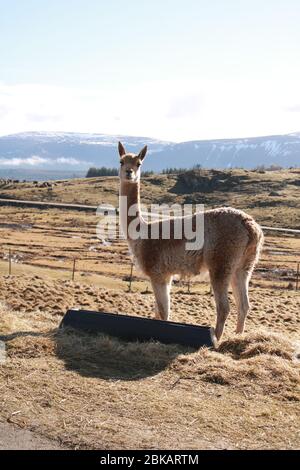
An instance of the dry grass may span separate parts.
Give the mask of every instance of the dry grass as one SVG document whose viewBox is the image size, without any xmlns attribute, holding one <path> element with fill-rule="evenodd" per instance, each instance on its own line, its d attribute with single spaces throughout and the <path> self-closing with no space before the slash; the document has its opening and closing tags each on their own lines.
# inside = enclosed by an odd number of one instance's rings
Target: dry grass
<svg viewBox="0 0 300 470">
<path fill-rule="evenodd" d="M 261 224 L 296 227 L 300 228 L 299 211 L 299 169 L 277 171 L 261 173 L 239 169 L 223 170 L 220 174 L 220 180 L 231 178 L 235 179 L 235 183 L 230 187 L 226 186 L 223 190 L 216 188 L 211 192 L 201 191 L 193 193 L 178 191 L 178 175 L 158 175 L 143 178 L 141 190 L 142 202 L 146 204 L 157 203 L 204 203 L 209 208 L 227 204 L 245 210 L 255 217 Z M 96 205 L 103 203 L 117 206 L 118 202 L 119 182 L 117 177 L 101 177 L 99 178 L 87 178 L 58 182 L 53 189 L 35 187 L 32 183 L 11 184 L 1 188 L 1 194 L 5 197 L 10 198 Z M 213 170 L 202 170 L 201 175 L 209 180 L 213 175 Z M 276 192 L 276 196 L 270 195 Z"/>
<path fill-rule="evenodd" d="M 1 390 L 0 417 L 54 439 L 73 448 L 114 449 L 149 448 L 189 449 L 206 448 L 298 448 L 300 444 L 299 427 L 300 376 L 295 341 L 282 333 L 258 332 L 253 324 L 243 337 L 228 336 L 216 352 L 205 348 L 195 352 L 175 345 L 127 343 L 99 335 L 91 336 L 70 330 L 58 331 L 59 317 L 52 314 L 51 310 L 18 312 L 2 307 L 0 325 L 1 339 L 6 341 L 8 360 L 0 369 L 0 386 Z M 139 301 L 139 294 L 132 294 L 130 298 Z"/>
<path fill-rule="evenodd" d="M 224 341 L 220 346 L 217 353 L 210 351 L 200 351 L 189 358 L 183 357 L 178 360 L 179 364 L 175 364 L 175 369 L 181 374 L 194 376 L 198 374 L 204 381 L 232 387 L 244 391 L 249 396 L 255 396 L 259 394 L 269 394 L 280 400 L 286 399 L 299 402 L 300 384 L 299 367 L 295 366 L 300 357 L 295 345 L 282 335 L 268 333 L 266 330 L 259 333 L 252 333 L 245 336 Z"/>
<path fill-rule="evenodd" d="M 103 246 L 96 237 L 96 225 L 99 221 L 96 214 L 57 210 L 42 211 L 38 210 L 6 207 L 1 207 L 0 216 L 0 231 L 2 242 L 0 253 L 0 274 L 6 274 L 8 270 L 7 256 L 10 248 L 13 255 L 12 270 L 13 274 L 30 276 L 37 275 L 44 278 L 62 279 L 67 280 L 71 278 L 74 257 L 77 259 L 76 268 L 76 280 L 81 280 L 92 285 L 103 286 L 126 290 L 127 286 L 126 280 L 130 272 L 130 258 L 127 245 L 124 240 L 116 240 L 109 246 Z M 265 246 L 258 268 L 254 274 L 253 282 L 259 286 L 286 288 L 290 285 L 295 286 L 296 271 L 300 253 L 300 239 L 286 236 L 282 237 L 267 236 Z M 137 290 L 144 291 L 149 283 L 138 272 L 133 271 L 137 281 L 134 286 Z M 203 286 L 196 277 L 191 283 L 192 291 L 197 292 L 203 292 Z"/>
<path fill-rule="evenodd" d="M 154 294 L 143 294 L 139 292 L 130 293 L 119 290 L 109 289 L 81 282 L 74 282 L 65 280 L 25 276 L 0 277 L 0 299 L 8 305 L 11 310 L 25 312 L 32 314 L 38 311 L 50 314 L 53 318 L 62 316 L 68 308 L 77 308 L 108 311 L 114 313 L 123 313 L 153 317 Z M 246 326 L 246 332 L 255 331 L 261 327 L 269 328 L 274 332 L 281 333 L 295 339 L 299 333 L 300 326 L 299 305 L 300 292 L 253 287 L 250 291 L 252 309 L 247 319 Z M 207 289 L 201 293 L 183 294 L 180 288 L 175 288 L 171 298 L 172 302 L 172 317 L 174 321 L 212 325 L 215 321 L 215 305 L 214 300 Z M 232 311 L 227 321 L 225 334 L 229 334 L 235 329 L 236 319 L 236 310 L 232 296 L 230 296 Z"/>
<path fill-rule="evenodd" d="M 300 446 L 299 423 L 300 414 L 299 367 L 299 293 L 285 289 L 290 281 L 294 282 L 297 257 L 300 253 L 299 240 L 286 237 L 268 237 L 259 267 L 265 270 L 255 274 L 250 291 L 252 310 L 248 318 L 245 336 L 233 336 L 236 320 L 235 306 L 227 321 L 224 340 L 217 351 L 205 349 L 194 351 L 174 345 L 125 343 L 103 336 L 90 336 L 69 330 L 57 331 L 61 318 L 68 308 L 75 307 L 149 316 L 153 315 L 153 295 L 142 294 L 148 283 L 138 275 L 133 287 L 134 293 L 127 293 L 125 277 L 131 270 L 126 243 L 118 241 L 107 247 L 101 246 L 95 237 L 96 215 L 54 210 L 45 211 L 1 207 L 0 222 L 3 258 L 0 262 L 0 273 L 7 273 L 6 251 L 11 248 L 16 257 L 12 277 L 0 276 L 0 339 L 6 343 L 8 360 L 0 368 L 0 418 L 58 440 L 70 448 L 115 449 L 146 449 L 285 448 L 294 449 Z M 231 192 L 216 192 L 205 195 L 205 203 L 210 207 L 226 203 L 247 210 L 267 225 L 297 225 L 298 187 L 292 183 L 298 177 L 295 171 L 276 172 L 263 175 L 234 169 L 234 175 L 248 176 L 247 184 Z M 118 191 L 117 179 L 78 180 L 59 184 L 51 192 L 25 184 L 5 189 L 6 196 L 86 203 L 116 203 Z M 191 293 L 187 294 L 185 285 L 174 285 L 172 299 L 172 320 L 207 325 L 215 324 L 215 306 L 207 284 L 191 283 Z M 175 193 L 176 177 L 164 177 L 145 179 L 142 198 L 144 202 L 167 202 L 184 202 L 188 196 L 201 203 L 203 193 L 188 195 Z M 73 257 L 79 258 L 75 282 L 69 281 Z M 268 196 L 268 192 L 281 186 L 279 197 Z M 281 267 L 288 272 L 276 272 Z M 259 207 L 259 200 L 267 204 Z"/>
</svg>

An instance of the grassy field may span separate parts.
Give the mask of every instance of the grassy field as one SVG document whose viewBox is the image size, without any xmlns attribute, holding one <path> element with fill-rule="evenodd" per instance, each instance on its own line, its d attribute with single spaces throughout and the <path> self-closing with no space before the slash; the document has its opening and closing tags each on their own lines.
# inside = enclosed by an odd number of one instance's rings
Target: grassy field
<svg viewBox="0 0 300 470">
<path fill-rule="evenodd" d="M 174 345 L 126 343 L 102 336 L 92 337 L 70 331 L 59 331 L 58 326 L 65 311 L 70 307 L 87 308 L 152 317 L 154 300 L 148 281 L 135 270 L 132 292 L 128 292 L 128 279 L 131 263 L 126 243 L 118 239 L 106 247 L 96 237 L 97 214 L 53 209 L 43 210 L 2 206 L 0 210 L 0 339 L 6 343 L 7 361 L 0 366 L 0 419 L 56 440 L 70 448 L 117 449 L 160 449 L 200 448 L 211 449 L 300 448 L 299 303 L 300 293 L 295 291 L 296 262 L 300 260 L 300 238 L 289 236 L 267 236 L 261 260 L 254 274 L 250 289 L 252 309 L 247 320 L 245 336 L 234 336 L 236 312 L 230 293 L 232 310 L 227 322 L 223 340 L 216 352 L 205 349 L 194 351 Z M 183 181 L 176 176 L 148 177 L 144 183 L 142 197 L 145 202 L 182 202 L 207 198 L 209 208 L 224 203 L 246 210 L 256 216 L 261 223 L 299 228 L 299 174 L 296 170 L 261 174 L 236 170 L 218 175 L 213 185 L 225 184 L 226 190 L 187 193 Z M 0 188 L 2 197 L 96 204 L 117 202 L 118 183 L 116 178 L 77 180 L 57 184 L 50 190 L 25 183 Z M 188 287 L 187 282 L 176 282 L 172 289 L 172 320 L 207 325 L 214 325 L 215 309 L 208 283 L 195 278 Z M 12 275 L 8 276 L 8 251 L 12 253 Z M 74 257 L 76 261 L 75 282 L 71 280 Z M 205 178 L 211 179 L 214 172 L 205 172 Z M 237 179 L 240 187 L 231 183 Z"/>
<path fill-rule="evenodd" d="M 246 211 L 255 217 L 260 224 L 267 225 L 300 228 L 300 169 L 272 171 L 262 173 L 254 171 L 240 170 L 219 171 L 215 170 L 199 170 L 186 182 L 181 175 L 156 175 L 143 178 L 141 186 L 141 198 L 143 203 L 147 205 L 154 203 L 203 203 L 209 208 L 224 205 L 232 205 Z M 118 201 L 119 182 L 117 177 L 96 178 L 69 180 L 58 182 L 51 188 L 29 183 L 18 183 L 0 184 L 0 197 L 34 200 L 97 205 L 104 203 L 109 203 L 117 207 Z"/>
<path fill-rule="evenodd" d="M 8 254 L 10 249 L 12 254 L 12 273 L 19 275 L 30 275 L 49 276 L 55 279 L 70 279 L 73 266 L 74 257 L 76 261 L 76 279 L 80 278 L 85 282 L 107 287 L 126 288 L 131 268 L 131 261 L 126 241 L 118 239 L 113 240 L 109 246 L 101 243 L 96 234 L 96 226 L 100 219 L 96 214 L 52 209 L 43 211 L 35 209 L 2 206 L 0 214 L 0 229 L 2 242 L 0 248 L 0 273 L 8 274 Z M 260 264 L 253 278 L 253 283 L 259 286 L 294 288 L 295 284 L 297 264 L 299 260 L 300 248 L 300 239 L 293 236 L 271 236 L 269 231 L 266 235 L 265 247 L 261 257 Z M 134 288 L 138 290 L 145 290 L 149 284 L 140 273 L 134 270 L 135 281 Z M 198 278 L 193 278 L 190 284 L 194 291 L 203 291 L 203 284 L 199 283 Z M 180 289 L 186 284 L 181 282 Z"/>
</svg>

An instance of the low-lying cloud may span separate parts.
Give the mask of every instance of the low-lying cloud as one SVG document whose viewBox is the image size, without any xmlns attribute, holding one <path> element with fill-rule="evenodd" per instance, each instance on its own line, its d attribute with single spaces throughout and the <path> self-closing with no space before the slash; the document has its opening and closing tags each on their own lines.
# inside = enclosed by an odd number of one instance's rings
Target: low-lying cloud
<svg viewBox="0 0 300 470">
<path fill-rule="evenodd" d="M 59 165 L 64 166 L 68 164 L 74 166 L 78 165 L 83 166 L 85 162 L 81 162 L 73 158 L 68 158 L 62 157 L 54 159 L 51 159 L 33 155 L 33 156 L 25 158 L 16 158 L 18 157 L 10 158 L 0 158 L 0 167 L 16 168 L 19 167 L 25 168 L 27 167 L 31 168 L 33 167 L 38 168 L 42 168 L 46 166 L 49 167 L 53 167 Z M 88 165 L 88 162 L 85 163 Z"/>
</svg>

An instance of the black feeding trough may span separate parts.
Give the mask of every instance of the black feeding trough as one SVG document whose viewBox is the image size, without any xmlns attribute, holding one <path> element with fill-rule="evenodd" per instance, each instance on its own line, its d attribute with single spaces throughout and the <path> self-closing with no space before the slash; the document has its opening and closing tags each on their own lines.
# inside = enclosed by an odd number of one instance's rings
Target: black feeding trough
<svg viewBox="0 0 300 470">
<path fill-rule="evenodd" d="M 137 341 L 144 342 L 153 340 L 168 344 L 178 344 L 194 348 L 207 347 L 216 347 L 217 342 L 214 333 L 214 329 L 210 327 L 144 318 L 126 315 L 83 310 L 69 309 L 65 315 L 59 328 L 68 327 L 91 333 L 102 333 L 128 341 Z"/>
</svg>

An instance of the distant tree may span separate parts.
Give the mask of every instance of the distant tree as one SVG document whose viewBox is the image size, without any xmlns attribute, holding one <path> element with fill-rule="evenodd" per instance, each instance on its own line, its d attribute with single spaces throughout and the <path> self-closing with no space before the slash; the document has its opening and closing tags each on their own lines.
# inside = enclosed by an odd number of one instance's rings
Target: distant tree
<svg viewBox="0 0 300 470">
<path fill-rule="evenodd" d="M 179 174 L 184 173 L 189 170 L 186 168 L 181 168 L 171 167 L 162 170 L 162 174 L 170 175 L 171 174 Z"/>
<path fill-rule="evenodd" d="M 180 174 L 185 173 L 191 170 L 200 170 L 202 167 L 202 165 L 198 163 L 198 164 L 193 165 L 193 166 L 188 168 L 184 167 L 169 167 L 165 169 L 162 170 L 162 174 L 166 174 L 168 175 L 172 174 L 176 175 Z"/>
<path fill-rule="evenodd" d="M 192 169 L 194 170 L 198 170 L 202 169 L 202 165 L 198 163 L 199 164 L 195 164 Z"/>
<path fill-rule="evenodd" d="M 86 175 L 87 178 L 105 176 L 118 176 L 118 170 L 117 168 L 113 168 L 101 167 L 102 168 L 90 167 Z"/>
<path fill-rule="evenodd" d="M 95 177 L 108 176 L 118 176 L 118 170 L 117 168 L 113 168 L 101 167 L 102 168 L 90 167 L 86 175 L 87 178 Z M 175 167 L 171 167 L 169 168 L 163 169 L 161 173 L 167 175 L 176 175 L 184 173 L 191 170 L 191 168 L 185 168 L 183 167 L 179 168 Z M 152 176 L 156 174 L 154 171 L 149 170 L 147 171 L 142 172 L 142 177 Z M 192 167 L 193 170 L 198 170 L 202 168 L 201 164 L 197 164 Z"/>
</svg>

